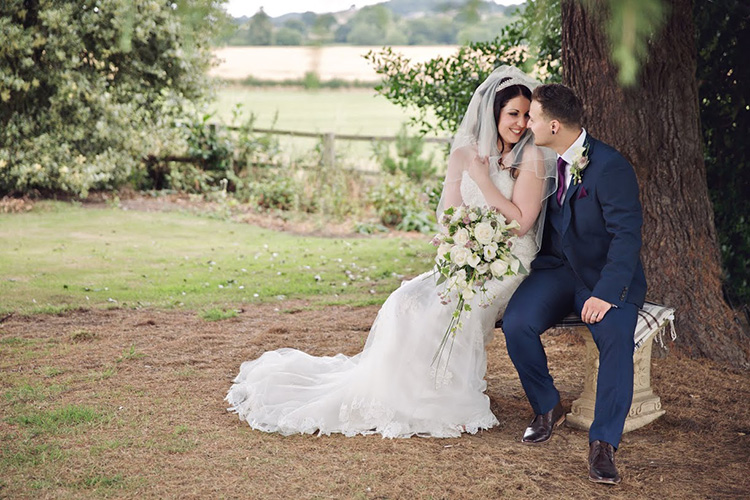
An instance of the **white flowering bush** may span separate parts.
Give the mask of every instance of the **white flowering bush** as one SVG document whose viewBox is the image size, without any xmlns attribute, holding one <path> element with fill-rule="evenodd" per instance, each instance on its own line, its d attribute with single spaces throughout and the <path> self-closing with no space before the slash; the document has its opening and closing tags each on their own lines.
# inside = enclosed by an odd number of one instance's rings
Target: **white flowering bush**
<svg viewBox="0 0 750 500">
<path fill-rule="evenodd" d="M 461 326 L 461 313 L 471 311 L 470 303 L 478 293 L 481 297 L 480 306 L 487 307 L 494 298 L 487 293 L 487 283 L 492 279 L 502 280 L 504 277 L 528 273 L 519 260 L 512 252 L 512 247 L 515 237 L 513 230 L 521 226 L 515 221 L 507 223 L 504 216 L 493 207 L 471 207 L 463 205 L 456 207 L 450 207 L 444 211 L 440 219 L 441 230 L 431 241 L 438 248 L 435 259 L 438 276 L 437 285 L 446 284 L 438 291 L 442 304 L 447 305 L 455 298 L 458 302 L 442 339 L 435 360 L 439 358 L 449 338 L 454 335 Z"/>
</svg>

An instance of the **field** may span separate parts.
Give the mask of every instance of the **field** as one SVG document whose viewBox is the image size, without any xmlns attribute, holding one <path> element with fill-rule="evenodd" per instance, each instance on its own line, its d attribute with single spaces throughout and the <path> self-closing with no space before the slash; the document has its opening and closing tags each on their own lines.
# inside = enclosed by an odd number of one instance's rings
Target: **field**
<svg viewBox="0 0 750 500">
<path fill-rule="evenodd" d="M 317 49 L 289 47 L 230 47 L 216 51 L 217 57 L 226 61 L 212 71 L 216 77 L 231 80 L 220 85 L 212 110 L 217 118 L 227 123 L 231 120 L 234 107 L 241 103 L 244 119 L 254 114 L 256 127 L 308 132 L 371 136 L 394 136 L 416 111 L 398 107 L 376 93 L 374 89 L 359 88 L 335 90 L 326 89 L 306 90 L 299 88 L 261 88 L 236 85 L 230 82 L 250 75 L 266 80 L 300 79 L 315 65 L 315 54 L 319 55 L 317 71 L 322 80 L 339 79 L 377 82 L 377 76 L 361 55 L 376 47 L 326 47 Z M 370 171 L 379 169 L 372 156 L 372 144 L 368 142 L 336 140 L 336 152 L 341 160 L 342 165 Z M 318 144 L 318 139 L 278 136 L 286 158 L 295 159 L 308 154 Z M 448 55 L 457 48 L 449 46 L 431 47 L 394 47 L 418 62 L 439 55 Z M 428 144 L 425 149 L 426 154 L 434 153 L 439 171 L 442 167 L 443 149 L 438 145 Z"/>
<path fill-rule="evenodd" d="M 256 126 L 263 128 L 274 127 L 281 130 L 361 135 L 393 135 L 397 133 L 402 123 L 407 121 L 411 115 L 408 111 L 391 103 L 371 89 L 355 89 L 333 90 L 326 89 L 312 90 L 277 88 L 264 89 L 236 86 L 225 86 L 219 90 L 214 107 L 218 117 L 228 121 L 232 116 L 232 108 L 241 103 L 244 117 L 254 114 L 256 119 Z"/>
<path fill-rule="evenodd" d="M 360 89 L 330 90 L 325 89 L 311 90 L 281 88 L 261 89 L 237 86 L 226 86 L 219 89 L 213 109 L 218 117 L 226 123 L 230 122 L 233 108 L 238 104 L 242 105 L 243 117 L 255 115 L 255 127 L 307 132 L 370 136 L 395 136 L 403 123 L 407 122 L 412 114 L 407 110 L 396 106 L 383 97 L 376 94 L 374 90 Z M 372 141 L 352 141 L 337 139 L 335 145 L 340 165 L 371 171 L 379 168 L 373 156 Z M 318 145 L 319 139 L 283 136 L 278 136 L 284 157 L 295 159 L 308 155 Z M 433 154 L 439 172 L 443 167 L 444 150 L 441 144 L 425 144 L 425 155 Z"/>
<path fill-rule="evenodd" d="M 250 76 L 264 80 L 300 79 L 308 72 L 316 72 L 322 80 L 340 79 L 352 81 L 357 80 L 365 82 L 378 80 L 378 76 L 368 61 L 362 57 L 371 50 L 377 52 L 383 47 L 329 46 L 325 47 L 229 47 L 218 49 L 214 52 L 219 64 L 210 72 L 216 77 L 231 80 L 240 80 Z M 422 62 L 438 56 L 447 56 L 456 52 L 457 46 L 397 46 L 392 49 L 402 54 L 414 62 Z"/>
</svg>

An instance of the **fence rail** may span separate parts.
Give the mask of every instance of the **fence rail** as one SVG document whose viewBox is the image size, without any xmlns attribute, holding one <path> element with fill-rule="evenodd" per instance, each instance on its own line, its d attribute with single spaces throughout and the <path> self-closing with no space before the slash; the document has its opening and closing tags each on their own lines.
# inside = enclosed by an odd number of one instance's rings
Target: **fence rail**
<svg viewBox="0 0 750 500">
<path fill-rule="evenodd" d="M 334 167 L 336 158 L 335 151 L 335 144 L 336 140 L 377 142 L 395 142 L 398 138 L 395 136 L 370 136 L 343 134 L 338 134 L 331 132 L 309 132 L 282 130 L 275 129 L 253 128 L 254 132 L 273 135 L 287 135 L 295 137 L 302 137 L 323 139 L 323 162 L 326 167 Z M 444 137 L 428 138 L 421 139 L 426 143 L 449 144 L 453 141 L 451 138 Z M 225 128 L 235 131 L 240 129 L 234 126 L 226 126 Z M 365 173 L 373 173 L 368 171 Z"/>
<path fill-rule="evenodd" d="M 323 143 L 323 164 L 327 167 L 335 167 L 336 159 L 336 149 L 335 144 L 337 140 L 375 142 L 394 142 L 399 138 L 395 136 L 373 136 L 342 134 L 338 134 L 331 132 L 309 132 L 259 128 L 252 128 L 253 132 L 262 134 L 321 139 Z M 171 162 L 190 163 L 197 160 L 191 157 L 174 155 L 168 155 L 161 157 L 148 156 L 145 160 L 149 163 Z M 447 144 L 452 143 L 452 138 L 442 137 L 429 137 L 421 139 L 426 143 Z M 208 125 L 213 134 L 217 129 L 222 128 L 232 131 L 240 131 L 241 127 L 212 123 Z M 357 172 L 367 174 L 378 174 L 378 171 L 359 169 L 349 169 Z"/>
</svg>

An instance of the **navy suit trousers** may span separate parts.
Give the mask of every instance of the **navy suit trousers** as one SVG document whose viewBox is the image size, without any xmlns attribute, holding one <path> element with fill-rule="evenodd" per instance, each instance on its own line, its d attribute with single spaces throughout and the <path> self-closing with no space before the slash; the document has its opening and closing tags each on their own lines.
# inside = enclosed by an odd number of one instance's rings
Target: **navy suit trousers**
<svg viewBox="0 0 750 500">
<path fill-rule="evenodd" d="M 535 414 L 543 414 L 555 407 L 560 398 L 548 368 L 547 357 L 539 336 L 572 311 L 580 313 L 585 301 L 591 296 L 591 292 L 578 278 L 569 265 L 565 264 L 557 268 L 543 269 L 534 269 L 521 284 L 511 299 L 503 317 L 503 328 L 510 357 L 518 372 L 520 380 Z M 600 352 L 595 413 L 594 421 L 589 432 L 589 441 L 602 440 L 617 448 L 633 398 L 633 366 L 634 334 L 638 309 L 634 304 L 624 303 L 618 307 L 610 309 L 599 323 L 587 325 Z"/>
</svg>

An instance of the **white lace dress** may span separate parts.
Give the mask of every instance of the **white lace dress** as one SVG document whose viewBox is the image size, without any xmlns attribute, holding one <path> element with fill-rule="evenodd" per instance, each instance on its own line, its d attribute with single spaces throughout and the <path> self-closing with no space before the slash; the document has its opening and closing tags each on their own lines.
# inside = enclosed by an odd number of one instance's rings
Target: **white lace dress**
<svg viewBox="0 0 750 500">
<path fill-rule="evenodd" d="M 255 360 L 244 362 L 226 398 L 234 411 L 254 429 L 285 434 L 305 433 L 380 434 L 385 437 L 407 437 L 411 436 L 456 437 L 463 432 L 475 433 L 499 423 L 490 409 L 485 383 L 486 361 L 485 344 L 491 339 L 496 319 L 504 309 L 522 277 L 516 276 L 489 283 L 494 300 L 488 308 L 479 307 L 479 295 L 474 297 L 470 316 L 463 319 L 463 329 L 457 333 L 447 365 L 433 366 L 432 361 L 455 308 L 455 302 L 442 306 L 437 294 L 436 279 L 430 271 L 404 283 L 389 296 L 378 313 L 362 352 L 352 357 L 340 354 L 330 357 L 314 357 L 298 350 L 285 348 L 265 353 Z M 534 236 L 529 233 L 515 242 L 513 251 L 527 269 L 536 251 Z M 461 184 L 462 199 L 469 205 L 486 205 L 478 185 L 465 172 Z M 510 197 L 514 182 L 507 170 L 492 175 L 493 182 L 505 196 Z"/>
</svg>

